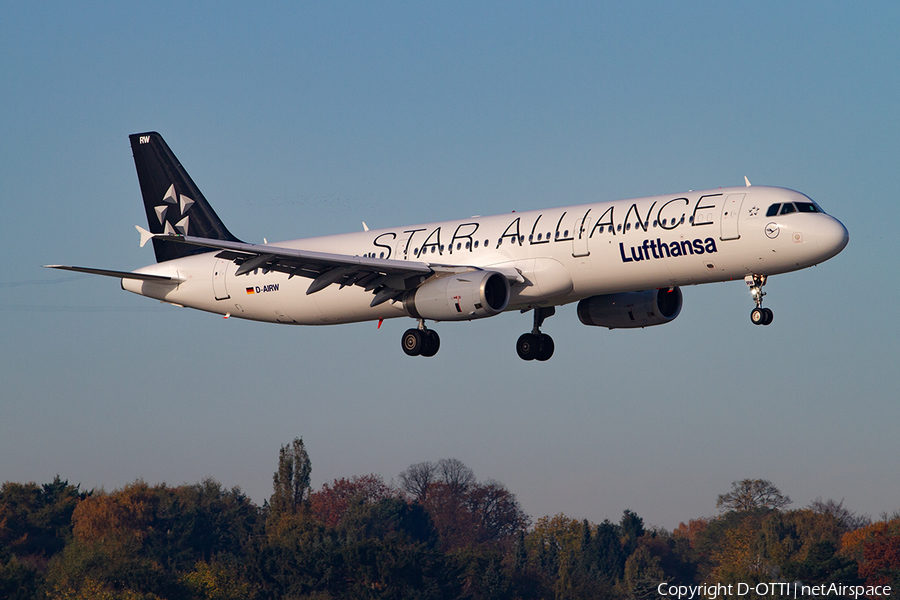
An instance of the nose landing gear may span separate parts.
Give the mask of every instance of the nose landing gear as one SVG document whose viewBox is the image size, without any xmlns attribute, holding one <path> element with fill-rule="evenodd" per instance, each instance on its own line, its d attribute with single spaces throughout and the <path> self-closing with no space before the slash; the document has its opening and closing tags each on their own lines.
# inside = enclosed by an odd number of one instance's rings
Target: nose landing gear
<svg viewBox="0 0 900 600">
<path fill-rule="evenodd" d="M 418 328 L 408 330 L 404 333 L 401 341 L 403 350 L 408 356 L 422 356 L 429 357 L 433 356 L 438 352 L 440 345 L 440 339 L 436 331 L 427 329 L 424 322 L 424 319 L 420 319 Z"/>
<path fill-rule="evenodd" d="M 766 294 L 762 289 L 766 282 L 767 278 L 765 275 L 758 275 L 754 274 L 745 276 L 745 283 L 749 286 L 752 297 L 756 304 L 756 308 L 751 311 L 750 316 L 751 322 L 756 325 L 769 325 L 773 320 L 773 312 L 771 309 L 762 307 L 762 299 Z"/>
<path fill-rule="evenodd" d="M 555 307 L 534 307 L 534 326 L 532 332 L 521 335 L 517 341 L 516 348 L 519 357 L 525 360 L 547 361 L 553 354 L 555 347 L 553 340 L 549 335 L 541 333 L 540 328 L 546 318 L 555 314 Z"/>
</svg>

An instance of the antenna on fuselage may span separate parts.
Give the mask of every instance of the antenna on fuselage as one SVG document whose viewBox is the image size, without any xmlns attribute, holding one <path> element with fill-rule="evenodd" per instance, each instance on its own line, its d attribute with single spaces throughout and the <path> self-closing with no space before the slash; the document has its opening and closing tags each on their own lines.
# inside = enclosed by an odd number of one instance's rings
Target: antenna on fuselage
<svg viewBox="0 0 900 600">
<path fill-rule="evenodd" d="M 751 184 L 747 176 L 744 176 L 744 180 L 745 180 L 746 187 L 751 187 Z"/>
</svg>

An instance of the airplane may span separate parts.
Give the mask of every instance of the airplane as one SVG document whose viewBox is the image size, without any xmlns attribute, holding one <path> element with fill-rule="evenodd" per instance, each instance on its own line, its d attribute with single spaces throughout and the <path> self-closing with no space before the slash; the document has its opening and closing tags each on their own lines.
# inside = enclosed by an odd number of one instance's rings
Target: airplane
<svg viewBox="0 0 900 600">
<path fill-rule="evenodd" d="M 771 309 L 762 306 L 767 277 L 813 266 L 839 254 L 850 240 L 846 227 L 803 193 L 779 187 L 752 186 L 745 176 L 743 186 L 570 206 L 372 230 L 363 223 L 363 231 L 273 243 L 243 243 L 227 229 L 159 133 L 149 132 L 129 135 L 149 228 L 138 227 L 141 247 L 151 240 L 157 263 L 131 272 L 60 265 L 46 267 L 120 278 L 122 289 L 175 305 L 243 319 L 285 324 L 318 325 L 371 321 L 410 316 L 419 324 L 405 331 L 400 342 L 406 355 L 431 357 L 439 351 L 440 337 L 425 321 L 468 321 L 512 311 L 533 312 L 533 328 L 519 337 L 515 347 L 521 359 L 547 361 L 556 345 L 541 328 L 558 306 L 577 302 L 577 315 L 582 324 L 612 329 L 645 327 L 669 323 L 681 314 L 684 286 L 744 279 L 755 305 L 750 314 L 753 325 L 769 325 L 774 318 Z"/>
</svg>

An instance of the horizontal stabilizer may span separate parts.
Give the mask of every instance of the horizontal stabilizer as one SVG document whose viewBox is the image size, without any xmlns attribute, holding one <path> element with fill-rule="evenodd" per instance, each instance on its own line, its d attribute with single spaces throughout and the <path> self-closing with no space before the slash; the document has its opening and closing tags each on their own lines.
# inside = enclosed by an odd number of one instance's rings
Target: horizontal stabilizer
<svg viewBox="0 0 900 600">
<path fill-rule="evenodd" d="M 138 231 L 140 235 L 140 247 L 143 248 L 147 242 L 154 237 L 154 234 L 147 230 L 137 225 L 135 227 Z"/>
<path fill-rule="evenodd" d="M 179 283 L 185 280 L 178 278 L 159 275 L 140 273 L 110 270 L 72 266 L 58 265 L 44 265 L 45 268 L 51 268 L 85 273 L 118 278 L 160 282 Z"/>
</svg>

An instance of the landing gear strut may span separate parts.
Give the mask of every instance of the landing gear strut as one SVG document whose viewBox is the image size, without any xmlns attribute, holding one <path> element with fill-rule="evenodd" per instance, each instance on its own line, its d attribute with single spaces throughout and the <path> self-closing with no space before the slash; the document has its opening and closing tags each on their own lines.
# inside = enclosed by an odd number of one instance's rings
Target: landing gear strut
<svg viewBox="0 0 900 600">
<path fill-rule="evenodd" d="M 410 356 L 422 356 L 429 357 L 433 356 L 438 352 L 440 345 L 440 339 L 436 331 L 428 329 L 425 325 L 424 319 L 419 319 L 419 323 L 418 328 L 410 329 L 404 333 L 401 341 L 404 352 Z"/>
<path fill-rule="evenodd" d="M 756 304 L 756 308 L 751 311 L 750 316 L 751 322 L 756 325 L 769 325 L 773 320 L 773 313 L 771 309 L 762 307 L 762 299 L 767 294 L 761 290 L 766 282 L 767 277 L 764 275 L 757 275 L 746 275 L 745 280 L 746 284 L 750 287 L 751 295 Z"/>
<path fill-rule="evenodd" d="M 521 335 L 518 340 L 516 346 L 517 352 L 520 358 L 524 360 L 533 360 L 546 361 L 551 357 L 554 351 L 555 347 L 553 340 L 549 335 L 541 333 L 540 328 L 545 319 L 555 314 L 555 307 L 534 307 L 534 324 L 532 332 Z"/>
</svg>

